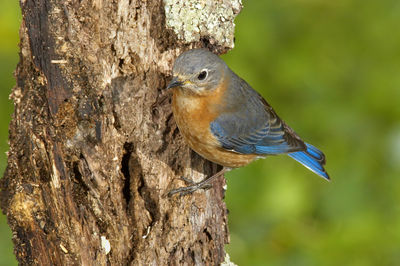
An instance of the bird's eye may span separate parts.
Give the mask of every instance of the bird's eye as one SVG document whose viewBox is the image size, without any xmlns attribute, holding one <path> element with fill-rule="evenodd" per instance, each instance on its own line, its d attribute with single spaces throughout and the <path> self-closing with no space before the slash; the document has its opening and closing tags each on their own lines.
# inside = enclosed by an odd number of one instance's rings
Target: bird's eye
<svg viewBox="0 0 400 266">
<path fill-rule="evenodd" d="M 204 80 L 206 78 L 208 74 L 207 70 L 202 70 L 198 76 L 198 78 L 197 76 L 198 80 Z"/>
</svg>

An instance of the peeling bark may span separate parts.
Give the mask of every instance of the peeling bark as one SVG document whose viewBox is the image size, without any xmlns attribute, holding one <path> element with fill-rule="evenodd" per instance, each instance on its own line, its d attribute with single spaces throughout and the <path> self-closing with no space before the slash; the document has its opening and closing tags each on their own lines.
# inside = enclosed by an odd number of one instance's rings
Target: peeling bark
<svg viewBox="0 0 400 266">
<path fill-rule="evenodd" d="M 164 3 L 160 1 L 93 1 L 21 0 L 23 19 L 20 31 L 20 61 L 16 70 L 17 85 L 11 93 L 15 108 L 10 128 L 10 148 L 7 168 L 1 183 L 1 207 L 12 229 L 16 257 L 21 264 L 52 265 L 158 265 L 162 264 L 181 265 L 217 265 L 225 258 L 224 245 L 228 242 L 227 213 L 223 200 L 225 179 L 221 178 L 215 181 L 211 190 L 196 192 L 191 196 L 169 198 L 165 195 L 173 188 L 185 185 L 177 178 L 182 175 L 197 181 L 217 171 L 218 166 L 206 161 L 190 150 L 181 137 L 172 116 L 169 95 L 163 91 L 169 79 L 173 60 L 185 49 L 205 46 L 219 53 L 227 51 L 234 43 L 209 34 L 210 29 L 199 29 L 198 39 L 188 39 L 175 33 L 174 28 L 167 28 Z M 240 1 L 223 1 L 232 28 L 234 16 L 240 11 Z"/>
</svg>

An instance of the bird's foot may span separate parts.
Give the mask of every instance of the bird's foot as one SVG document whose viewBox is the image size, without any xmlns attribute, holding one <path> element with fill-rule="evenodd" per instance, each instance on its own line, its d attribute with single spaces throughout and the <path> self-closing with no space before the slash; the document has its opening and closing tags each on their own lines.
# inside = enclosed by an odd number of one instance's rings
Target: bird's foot
<svg viewBox="0 0 400 266">
<path fill-rule="evenodd" d="M 181 177 L 181 178 L 188 186 L 175 189 L 171 190 L 168 194 L 169 197 L 173 196 L 175 194 L 179 193 L 180 198 L 181 197 L 192 193 L 196 191 L 197 190 L 202 189 L 206 190 L 211 188 L 213 186 L 212 185 L 203 181 L 197 183 L 191 180 L 184 177 Z"/>
<path fill-rule="evenodd" d="M 181 197 L 182 196 L 190 194 L 196 191 L 197 190 L 202 189 L 206 190 L 212 187 L 211 181 L 212 181 L 216 178 L 222 175 L 227 171 L 231 169 L 229 168 L 225 167 L 220 170 L 220 171 L 213 175 L 208 177 L 201 181 L 197 183 L 191 180 L 184 177 L 180 177 L 188 186 L 175 189 L 171 190 L 168 194 L 169 197 L 174 196 L 172 195 L 179 193 Z"/>
</svg>

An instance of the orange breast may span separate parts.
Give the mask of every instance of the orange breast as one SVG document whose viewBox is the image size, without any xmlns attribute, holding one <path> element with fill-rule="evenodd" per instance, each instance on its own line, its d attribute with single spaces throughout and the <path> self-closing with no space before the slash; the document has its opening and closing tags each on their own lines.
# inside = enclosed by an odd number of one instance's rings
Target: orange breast
<svg viewBox="0 0 400 266">
<path fill-rule="evenodd" d="M 210 129 L 210 122 L 214 121 L 217 117 L 219 108 L 214 108 L 223 101 L 220 100 L 227 87 L 221 85 L 219 90 L 208 95 L 203 95 L 201 96 L 188 93 L 185 93 L 179 88 L 174 89 L 172 106 L 175 120 L 181 133 L 191 148 L 203 157 L 211 161 L 224 166 L 234 168 L 246 165 L 255 159 L 257 155 L 251 154 L 240 154 L 223 149 L 217 139 L 213 135 Z"/>
</svg>

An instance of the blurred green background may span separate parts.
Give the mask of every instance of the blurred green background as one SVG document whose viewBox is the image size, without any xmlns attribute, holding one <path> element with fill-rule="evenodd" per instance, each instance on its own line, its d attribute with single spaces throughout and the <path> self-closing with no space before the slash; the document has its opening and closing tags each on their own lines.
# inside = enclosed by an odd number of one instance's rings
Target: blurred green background
<svg viewBox="0 0 400 266">
<path fill-rule="evenodd" d="M 305 140 L 323 150 L 327 157 L 327 169 L 332 179 L 329 184 L 287 156 L 269 157 L 227 174 L 228 188 L 226 199 L 230 212 L 229 219 L 231 242 L 226 248 L 234 262 L 240 265 L 355 265 L 400 265 L 400 0 L 335 0 L 283 0 L 277 1 L 243 0 L 244 8 L 236 20 L 236 48 L 223 57 L 235 72 L 245 79 L 267 99 L 281 117 Z M 0 51 L 1 72 L 0 108 L 1 113 L 0 134 L 0 172 L 4 172 L 7 147 L 7 129 L 12 109 L 8 96 L 15 83 L 12 74 L 18 60 L 18 27 L 21 20 L 17 1 L 1 0 Z M 0 220 L 0 265 L 11 265 L 16 263 L 12 253 L 11 233 L 2 214 Z"/>
<path fill-rule="evenodd" d="M 9 99 L 9 95 L 16 82 L 13 76 L 13 72 L 15 69 L 18 61 L 19 25 L 21 21 L 21 16 L 18 1 L 4 0 L 0 0 L 0 86 L 0 178 L 2 177 L 6 166 L 6 153 L 8 150 L 8 127 L 11 117 L 13 106 Z M 17 265 L 17 262 L 13 253 L 13 247 L 11 239 L 12 235 L 10 228 L 8 227 L 5 215 L 0 210 L 0 266 Z"/>
<path fill-rule="evenodd" d="M 291 0 L 269 1 L 243 0 L 244 8 L 236 20 L 236 47 L 224 58 L 234 71 L 247 81 L 265 97 L 278 113 L 302 138 L 323 150 L 327 158 L 327 169 L 332 179 L 330 183 L 323 180 L 287 156 L 277 156 L 258 161 L 244 168 L 235 170 L 227 174 L 228 188 L 226 199 L 230 213 L 231 244 L 226 247 L 234 263 L 245 265 L 400 265 L 400 0 L 338 0 L 334 1 L 318 0 Z"/>
</svg>

